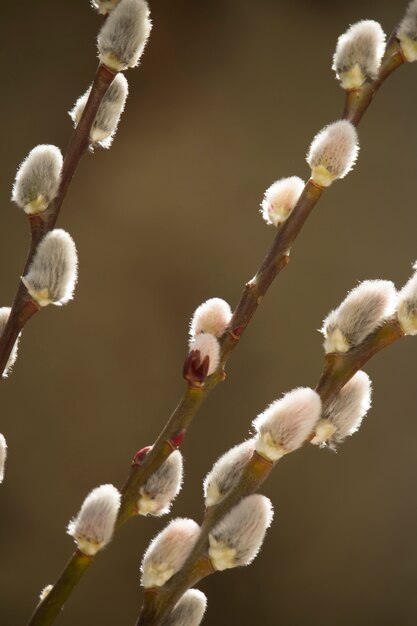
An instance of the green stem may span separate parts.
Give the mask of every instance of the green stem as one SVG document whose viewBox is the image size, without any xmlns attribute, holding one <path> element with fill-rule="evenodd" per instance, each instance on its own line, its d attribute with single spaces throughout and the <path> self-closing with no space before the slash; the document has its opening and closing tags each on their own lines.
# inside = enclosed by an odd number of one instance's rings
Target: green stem
<svg viewBox="0 0 417 626">
<path fill-rule="evenodd" d="M 56 584 L 44 599 L 38 604 L 27 626 L 50 626 L 56 617 L 60 612 L 65 602 L 80 579 L 92 562 L 94 557 L 86 555 L 76 550 L 67 564 Z"/>
</svg>

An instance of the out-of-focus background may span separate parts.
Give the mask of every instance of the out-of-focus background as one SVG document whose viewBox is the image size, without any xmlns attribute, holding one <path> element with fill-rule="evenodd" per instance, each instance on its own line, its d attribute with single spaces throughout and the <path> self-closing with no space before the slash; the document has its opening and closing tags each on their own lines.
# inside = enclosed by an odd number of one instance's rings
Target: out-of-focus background
<svg viewBox="0 0 417 626">
<path fill-rule="evenodd" d="M 140 68 L 127 72 L 131 95 L 112 149 L 85 156 L 70 189 L 59 223 L 73 235 L 79 251 L 80 273 L 75 300 L 61 309 L 51 306 L 31 321 L 22 338 L 19 358 L 9 379 L 0 384 L 1 430 L 10 446 L 5 480 L 0 492 L 0 624 L 18 626 L 25 624 L 43 587 L 56 579 L 74 547 L 64 529 L 92 487 L 109 482 L 121 487 L 136 449 L 153 442 L 183 391 L 181 371 L 186 349 L 188 319 L 198 304 L 216 295 L 236 304 L 245 281 L 253 276 L 274 236 L 273 229 L 262 222 L 258 209 L 264 190 L 277 178 L 294 174 L 309 177 L 304 153 L 317 130 L 341 115 L 344 96 L 331 71 L 331 60 L 338 35 L 360 18 L 378 19 L 388 33 L 404 11 L 405 2 L 273 0 L 151 1 L 154 28 Z M 374 383 L 374 404 L 359 433 L 346 442 L 337 454 L 308 447 L 281 460 L 262 490 L 274 503 L 276 515 L 260 555 L 250 567 L 214 575 L 200 585 L 209 598 L 205 624 L 308 626 L 410 626 L 417 622 L 417 407 L 416 384 L 417 339 L 407 338 L 375 358 L 366 368 Z M 360 126 L 361 154 L 353 173 L 327 190 L 294 246 L 290 264 L 270 290 L 229 363 L 226 382 L 212 394 L 196 418 L 184 445 L 186 480 L 172 514 L 203 519 L 202 480 L 218 456 L 247 436 L 252 419 L 270 402 L 295 386 L 315 386 L 322 369 L 321 320 L 361 279 L 390 278 L 400 287 L 407 279 L 417 255 L 416 152 L 417 64 L 400 68 L 383 87 Z M 8 201 L 17 165 L 37 143 L 53 143 L 65 150 L 72 128 L 66 112 L 90 83 L 96 67 L 95 37 L 101 22 L 87 2 L 5 3 L 0 28 L 2 67 L 1 130 L 0 305 L 10 305 L 29 243 L 25 216 Z M 57 622 L 61 625 L 133 626 L 140 608 L 139 563 L 148 542 L 170 519 L 139 518 L 128 523 L 90 569 Z"/>
</svg>

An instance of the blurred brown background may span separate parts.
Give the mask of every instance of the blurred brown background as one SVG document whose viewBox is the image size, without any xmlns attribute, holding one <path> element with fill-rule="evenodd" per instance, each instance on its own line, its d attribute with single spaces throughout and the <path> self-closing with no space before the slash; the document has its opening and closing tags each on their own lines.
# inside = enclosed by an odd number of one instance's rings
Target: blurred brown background
<svg viewBox="0 0 417 626">
<path fill-rule="evenodd" d="M 64 528 L 92 487 L 108 482 L 123 484 L 134 451 L 153 441 L 181 395 L 188 320 L 196 306 L 209 297 L 219 296 L 236 305 L 244 282 L 254 274 L 275 233 L 261 221 L 258 209 L 264 189 L 277 178 L 294 174 L 309 177 L 304 155 L 316 131 L 342 114 L 343 94 L 329 69 L 336 39 L 351 23 L 363 18 L 378 19 L 389 33 L 406 4 L 384 1 L 222 0 L 151 1 L 154 29 L 140 69 L 127 72 L 131 94 L 113 147 L 83 159 L 66 201 L 59 224 L 72 234 L 79 249 L 80 275 L 75 301 L 63 308 L 48 307 L 27 326 L 13 375 L 1 385 L 1 429 L 10 445 L 6 479 L 0 493 L 0 625 L 19 626 L 26 623 L 42 587 L 55 580 L 74 547 Z M 277 514 L 260 555 L 250 567 L 213 576 L 200 584 L 209 601 L 205 624 L 308 626 L 408 626 L 417 623 L 417 407 L 416 384 L 417 339 L 408 338 L 377 357 L 366 367 L 374 383 L 374 405 L 359 434 L 344 444 L 337 455 L 310 447 L 282 460 L 262 490 L 273 500 Z M 417 65 L 401 68 L 382 89 L 360 126 L 361 154 L 354 172 L 326 192 L 295 245 L 289 266 L 274 285 L 229 363 L 227 382 L 210 397 L 192 427 L 184 446 L 186 481 L 172 514 L 201 520 L 203 512 L 201 481 L 218 456 L 247 436 L 251 420 L 271 401 L 297 385 L 316 385 L 322 366 L 321 319 L 363 278 L 387 278 L 402 286 L 417 255 L 416 150 Z M 2 53 L 1 144 L 0 300 L 6 306 L 12 299 L 28 245 L 26 218 L 8 201 L 16 167 L 36 143 L 55 143 L 64 150 L 72 128 L 66 111 L 90 83 L 96 66 L 95 37 L 101 20 L 85 2 L 39 1 L 3 5 L 0 35 Z M 149 541 L 168 521 L 142 518 L 129 522 L 89 571 L 57 622 L 61 625 L 133 626 L 140 608 L 139 563 Z"/>
</svg>

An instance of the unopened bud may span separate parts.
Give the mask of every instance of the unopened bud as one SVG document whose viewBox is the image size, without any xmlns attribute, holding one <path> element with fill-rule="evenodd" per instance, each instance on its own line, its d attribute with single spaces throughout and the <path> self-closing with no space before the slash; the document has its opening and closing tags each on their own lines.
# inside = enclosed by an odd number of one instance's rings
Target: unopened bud
<svg viewBox="0 0 417 626">
<path fill-rule="evenodd" d="M 169 523 L 167 527 L 154 538 L 148 547 L 144 555 L 141 567 L 142 576 L 141 580 L 142 584 L 145 588 L 162 586 L 180 569 L 190 553 L 199 535 L 200 529 L 197 523 L 190 519 L 184 518 L 177 518 Z"/>
<path fill-rule="evenodd" d="M 273 508 L 269 499 L 263 495 L 253 494 L 242 499 L 214 528 L 209 535 L 209 556 L 214 568 L 219 571 L 239 566 L 244 566 L 250 564 L 260 550 L 266 531 L 273 519 Z"/>
<path fill-rule="evenodd" d="M 77 278 L 77 253 L 74 241 L 68 233 L 61 229 L 55 229 L 46 234 L 38 246 L 27 274 L 21 279 L 33 300 L 40 306 L 45 306 L 51 303 L 58 305 L 64 304 L 72 298 Z"/>
<path fill-rule="evenodd" d="M 272 461 L 276 461 L 284 455 L 301 447 L 314 428 L 321 414 L 321 399 L 315 391 L 309 388 L 297 388 L 286 394 L 280 399 L 274 402 L 254 420 L 253 424 L 257 432 L 256 443 L 256 449 L 259 454 Z"/>
<path fill-rule="evenodd" d="M 302 179 L 296 176 L 283 178 L 273 183 L 265 192 L 263 200 L 261 205 L 263 218 L 267 224 L 278 226 L 286 220 L 294 208 L 304 188 L 304 183 Z"/>
<path fill-rule="evenodd" d="M 69 535 L 73 537 L 80 551 L 87 555 L 93 556 L 106 545 L 109 543 L 113 535 L 114 528 L 120 504 L 121 497 L 119 492 L 113 485 L 107 484 L 94 489 L 90 493 L 85 500 L 77 516 L 69 523 L 67 531 Z"/>
<path fill-rule="evenodd" d="M 125 103 L 128 93 L 128 84 L 126 79 L 123 74 L 118 74 L 114 79 L 103 98 L 98 110 L 90 131 L 90 143 L 93 147 L 96 144 L 104 148 L 108 148 L 111 146 Z M 91 89 L 90 87 L 85 94 L 78 99 L 73 108 L 69 113 L 76 128 L 80 120 L 89 96 Z"/>
<path fill-rule="evenodd" d="M 184 378 L 191 384 L 201 385 L 205 381 L 206 377 L 212 374 L 217 368 L 220 362 L 220 345 L 218 339 L 213 335 L 209 333 L 201 333 L 189 342 L 189 353 L 184 363 L 183 374 Z"/>
<path fill-rule="evenodd" d="M 417 0 L 413 0 L 408 6 L 404 16 L 398 27 L 396 35 L 402 49 L 405 59 L 409 62 L 417 61 Z"/>
<path fill-rule="evenodd" d="M 348 120 L 339 120 L 323 128 L 315 137 L 312 142 L 307 155 L 307 161 L 312 170 L 311 177 L 316 184 L 323 187 L 327 187 L 335 180 L 344 177 L 352 168 L 356 160 L 359 150 L 357 133 L 355 128 Z"/>
<path fill-rule="evenodd" d="M 162 626 L 199 626 L 205 613 L 207 602 L 206 596 L 200 591 L 196 589 L 191 589 L 184 593 L 184 594 L 175 606 L 170 615 L 163 620 Z"/>
<path fill-rule="evenodd" d="M 151 30 L 151 24 L 148 5 L 144 0 L 121 0 L 108 16 L 98 36 L 98 46 L 100 61 L 113 71 L 121 71 L 137 65 L 142 54 Z"/>
<path fill-rule="evenodd" d="M 227 302 L 220 298 L 211 298 L 200 305 L 194 313 L 190 323 L 190 336 L 192 339 L 201 333 L 209 333 L 219 338 L 223 335 L 231 319 L 232 315 L 231 308 Z"/>
<path fill-rule="evenodd" d="M 405 334 L 409 335 L 413 335 L 417 334 L 417 272 L 416 271 L 401 290 L 398 294 L 398 303 L 397 314 L 399 322 Z M 417 260 L 412 267 L 417 271 L 417 262 Z"/>
<path fill-rule="evenodd" d="M 371 20 L 363 20 L 354 24 L 343 34 L 339 37 L 333 59 L 333 65 L 332 67 L 345 90 L 357 89 L 367 80 L 374 80 L 377 76 L 378 72 L 385 49 L 385 34 L 381 26 L 378 22 Z"/>
<path fill-rule="evenodd" d="M 53 586 L 52 584 L 48 584 L 42 589 L 39 595 L 40 601 L 43 601 L 49 594 L 53 588 Z"/>
<path fill-rule="evenodd" d="M 0 432 L 0 484 L 3 482 L 4 478 L 5 466 L 7 455 L 7 446 L 6 441 L 4 435 L 3 436 Z"/>
<path fill-rule="evenodd" d="M 324 346 L 325 353 L 336 352 L 345 352 L 363 342 L 365 338 L 375 330 L 388 316 L 392 315 L 396 307 L 397 295 L 394 285 L 391 281 L 377 280 L 368 280 L 361 283 L 351 291 L 339 307 L 331 312 L 325 319 L 321 331 L 325 337 Z"/>
<path fill-rule="evenodd" d="M 91 0 L 91 3 L 94 9 L 96 9 L 99 14 L 106 15 L 111 12 L 120 1 L 121 0 Z"/>
<path fill-rule="evenodd" d="M 7 377 L 10 372 L 12 367 L 17 359 L 18 351 L 18 345 L 20 337 L 20 333 L 11 351 L 5 368 L 3 374 L 3 378 Z M 0 338 L 3 333 L 7 323 L 10 313 L 11 309 L 8 307 L 0 307 Z"/>
<path fill-rule="evenodd" d="M 138 513 L 142 515 L 149 515 L 160 516 L 169 512 L 171 504 L 181 489 L 183 473 L 183 459 L 180 452 L 177 450 L 170 455 L 139 490 L 140 495 L 137 503 Z"/>
<path fill-rule="evenodd" d="M 206 477 L 203 484 L 205 502 L 207 507 L 213 506 L 222 500 L 225 495 L 238 483 L 244 469 L 251 458 L 255 448 L 255 440 L 251 439 L 240 444 L 232 448 L 217 460 L 212 469 Z"/>
<path fill-rule="evenodd" d="M 351 435 L 358 430 L 364 417 L 368 411 L 371 405 L 371 382 L 368 375 L 362 371 L 358 371 L 351 379 L 331 400 L 326 406 L 322 417 L 317 424 L 315 430 L 315 435 L 311 442 L 314 444 L 327 444 L 332 448 L 343 441 L 346 437 Z"/>
<path fill-rule="evenodd" d="M 60 151 L 56 146 L 50 145 L 38 145 L 33 149 L 19 167 L 17 171 L 12 193 L 12 200 L 28 214 L 36 214 L 44 211 L 56 196 L 59 188 L 61 172 L 63 161 L 62 155 Z"/>
</svg>

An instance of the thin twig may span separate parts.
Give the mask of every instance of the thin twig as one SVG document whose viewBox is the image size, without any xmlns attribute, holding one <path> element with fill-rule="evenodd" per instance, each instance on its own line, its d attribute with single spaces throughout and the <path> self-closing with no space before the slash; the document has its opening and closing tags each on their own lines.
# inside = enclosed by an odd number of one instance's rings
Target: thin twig
<svg viewBox="0 0 417 626">
<path fill-rule="evenodd" d="M 72 135 L 64 160 L 59 190 L 57 196 L 48 208 L 42 213 L 30 218 L 31 240 L 28 254 L 22 275 L 26 273 L 39 243 L 46 233 L 54 228 L 72 179 L 81 158 L 88 148 L 90 131 L 100 104 L 116 74 L 103 65 L 98 65 L 94 80 L 89 97 L 80 120 Z M 30 297 L 24 284 L 20 280 L 16 293 L 7 324 L 0 338 L 0 378 L 5 370 L 9 357 L 18 336 L 27 322 L 39 309 Z"/>
<path fill-rule="evenodd" d="M 60 612 L 66 600 L 70 594 L 74 586 L 91 564 L 93 557 L 84 554 L 76 550 L 68 562 L 57 582 L 47 596 L 48 602 L 42 601 L 39 603 L 32 616 L 29 623 L 32 626 L 50 626 L 56 617 Z"/>
<path fill-rule="evenodd" d="M 158 626 L 186 590 L 211 573 L 210 568 L 200 566 L 208 557 L 208 540 L 209 534 L 216 524 L 244 497 L 257 491 L 277 464 L 265 459 L 255 451 L 242 474 L 238 483 L 220 503 L 207 509 L 198 539 L 184 565 L 163 587 L 153 589 L 151 593 L 145 593 L 143 606 L 136 626 Z M 326 355 L 323 372 L 316 389 L 322 400 L 324 407 L 328 403 L 363 365 L 376 354 L 404 336 L 403 332 L 396 318 L 391 318 L 372 334 L 366 338 L 362 344 L 346 353 L 335 353 Z M 309 442 L 313 436 L 309 436 L 305 442 Z"/>
<path fill-rule="evenodd" d="M 309 215 L 324 190 L 309 179 L 293 211 L 278 231 L 271 248 L 254 278 L 247 283 L 233 314 L 228 331 L 222 339 L 222 348 L 220 370 L 222 372 L 228 359 L 262 300 L 273 280 L 288 265 L 290 249 Z M 191 388 L 187 388 L 177 408 L 169 419 L 154 445 L 138 466 L 133 467 L 122 492 L 123 497 L 119 518 L 121 525 L 134 511 L 138 490 L 155 470 L 165 461 L 172 439 L 181 434 L 183 440 L 187 429 L 198 409 L 203 403 L 208 394 L 225 377 L 216 372 L 211 376 L 200 390 L 198 400 L 194 403 L 187 401 Z M 405 61 L 393 32 L 390 38 L 377 78 L 358 90 L 347 93 L 343 117 L 352 121 L 355 125 L 359 123 L 376 93 L 388 76 Z M 182 411 L 185 403 L 187 410 Z"/>
<path fill-rule="evenodd" d="M 287 265 L 289 258 L 288 251 L 324 189 L 308 181 L 294 211 L 279 231 L 268 254 L 254 278 L 246 284 L 244 291 L 233 315 L 229 328 L 223 339 L 220 369 L 208 379 L 203 387 L 188 386 L 179 404 L 165 426 L 154 445 L 140 464 L 133 466 L 129 477 L 122 491 L 122 502 L 119 518 L 119 524 L 134 513 L 139 488 L 164 461 L 174 448 L 173 443 L 180 435 L 182 441 L 195 414 L 213 388 L 224 378 L 222 371 L 231 353 L 267 291 L 274 278 Z"/>
<path fill-rule="evenodd" d="M 343 118 L 348 120 L 357 127 L 378 90 L 393 71 L 406 62 L 401 48 L 396 37 L 397 27 L 390 36 L 377 78 L 373 82 L 368 82 L 358 89 L 348 91 L 346 94 L 345 106 L 343 114 Z"/>
<path fill-rule="evenodd" d="M 137 500 L 139 489 L 182 442 L 195 415 L 211 391 L 225 378 L 224 367 L 242 335 L 274 279 L 288 264 L 290 250 L 306 220 L 322 194 L 323 189 L 309 180 L 290 216 L 279 229 L 270 250 L 254 278 L 247 283 L 233 314 L 228 330 L 222 338 L 221 359 L 219 369 L 198 388 L 188 384 L 180 401 L 150 450 L 138 463 L 134 462 L 122 491 L 122 501 L 116 526 L 117 529 L 137 513 Z M 193 555 L 207 545 L 208 531 L 242 496 L 234 490 L 219 504 L 208 512 L 202 527 L 202 533 L 182 572 L 177 574 L 164 587 L 163 594 L 153 591 L 145 594 L 145 603 L 137 626 L 158 624 L 162 614 L 162 605 L 165 614 L 173 604 L 187 588 L 186 584 L 192 584 L 213 570 L 207 563 L 207 557 L 202 553 L 196 561 Z M 392 37 L 381 65 L 379 76 L 374 82 L 356 91 L 347 93 L 343 117 L 357 125 L 370 104 L 374 95 L 388 76 L 405 61 L 398 53 L 398 45 Z M 242 490 L 247 489 L 247 493 L 256 490 L 272 468 L 272 464 L 265 463 L 259 456 L 255 455 L 240 483 Z M 384 347 L 396 339 L 396 331 L 386 329 L 388 336 Z M 324 389 L 336 387 L 336 382 L 325 377 L 322 384 Z M 192 562 L 200 577 L 195 580 L 196 570 L 187 571 L 187 564 Z M 42 622 L 36 623 L 31 621 L 27 626 L 41 626 Z M 379 350 L 375 349 L 361 364 Z M 43 602 L 48 607 L 48 595 Z M 78 582 L 78 578 L 73 582 L 72 589 Z M 340 373 L 339 386 L 343 377 Z M 56 584 L 59 588 L 61 578 Z M 176 588 L 176 581 L 181 581 Z"/>
</svg>

